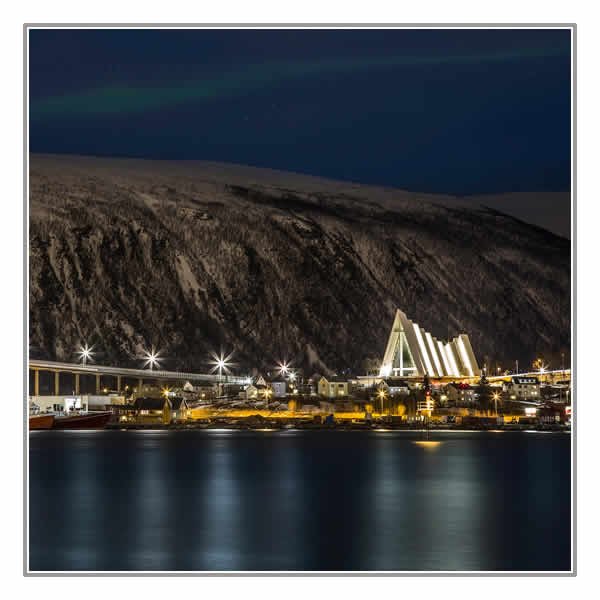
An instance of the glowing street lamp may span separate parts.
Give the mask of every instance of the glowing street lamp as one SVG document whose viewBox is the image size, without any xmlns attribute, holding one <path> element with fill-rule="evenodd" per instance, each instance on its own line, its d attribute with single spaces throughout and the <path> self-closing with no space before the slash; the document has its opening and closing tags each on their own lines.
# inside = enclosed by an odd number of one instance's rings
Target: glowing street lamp
<svg viewBox="0 0 600 600">
<path fill-rule="evenodd" d="M 493 397 L 494 402 L 495 406 L 495 412 L 496 416 L 498 415 L 497 406 L 497 402 L 500 397 L 499 393 L 498 392 L 494 392 L 492 397 Z"/>
<path fill-rule="evenodd" d="M 155 350 L 153 345 L 150 350 L 144 351 L 143 359 L 145 360 L 144 364 L 144 368 L 148 366 L 151 371 L 154 369 L 154 366 L 159 366 L 159 360 L 160 352 Z"/>
<path fill-rule="evenodd" d="M 221 379 L 224 371 L 227 375 L 231 372 L 229 368 L 232 364 L 230 360 L 233 354 L 233 352 L 226 356 L 222 352 L 219 356 L 215 353 L 211 353 L 214 360 L 209 364 L 213 364 L 213 368 L 211 369 L 211 373 L 218 371 L 219 377 Z"/>
<path fill-rule="evenodd" d="M 93 346 L 90 348 L 86 342 L 85 346 L 80 346 L 78 353 L 78 355 L 81 361 L 83 366 L 85 366 L 88 360 L 92 360 L 93 352 L 92 353 Z"/>
<path fill-rule="evenodd" d="M 381 404 L 381 413 L 383 416 L 383 402 L 386 396 L 386 394 L 385 390 L 381 389 L 382 390 L 379 390 L 378 394 Z"/>
<path fill-rule="evenodd" d="M 290 364 L 285 361 L 283 361 L 279 363 L 278 362 L 278 366 L 279 374 L 284 377 L 289 375 L 291 378 L 291 375 Z"/>
</svg>

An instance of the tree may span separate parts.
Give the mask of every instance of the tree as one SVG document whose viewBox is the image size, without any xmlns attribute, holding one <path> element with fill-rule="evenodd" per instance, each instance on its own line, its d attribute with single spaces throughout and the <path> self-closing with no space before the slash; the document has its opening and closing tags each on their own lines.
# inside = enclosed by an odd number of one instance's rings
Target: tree
<svg viewBox="0 0 600 600">
<path fill-rule="evenodd" d="M 429 377 L 427 373 L 426 372 L 423 378 L 423 389 L 426 395 L 428 393 L 431 393 L 431 385 Z"/>
<path fill-rule="evenodd" d="M 363 360 L 362 366 L 367 375 L 378 375 L 381 365 L 382 360 L 378 357 L 371 356 Z"/>
<path fill-rule="evenodd" d="M 487 412 L 489 412 L 491 404 L 491 400 L 492 392 L 491 387 L 487 379 L 485 371 L 482 374 L 476 389 L 477 399 L 477 405 L 480 410 Z"/>
</svg>

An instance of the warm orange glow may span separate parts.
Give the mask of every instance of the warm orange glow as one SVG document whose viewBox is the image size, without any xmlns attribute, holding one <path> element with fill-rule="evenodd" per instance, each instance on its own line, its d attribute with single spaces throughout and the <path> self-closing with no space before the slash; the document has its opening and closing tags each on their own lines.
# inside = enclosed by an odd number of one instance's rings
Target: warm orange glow
<svg viewBox="0 0 600 600">
<path fill-rule="evenodd" d="M 413 442 L 413 443 L 426 449 L 428 449 L 432 450 L 437 448 L 441 443 L 440 441 L 429 441 L 423 440 L 425 441 L 417 441 Z"/>
</svg>

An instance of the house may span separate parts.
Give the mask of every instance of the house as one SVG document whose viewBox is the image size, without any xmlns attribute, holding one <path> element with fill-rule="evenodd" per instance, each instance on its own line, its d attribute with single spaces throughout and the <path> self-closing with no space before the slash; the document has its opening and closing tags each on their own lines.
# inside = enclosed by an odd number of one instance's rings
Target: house
<svg viewBox="0 0 600 600">
<path fill-rule="evenodd" d="M 410 393 L 410 389 L 408 383 L 404 380 L 388 378 L 382 380 L 378 385 L 379 390 L 383 389 L 387 394 L 391 396 L 399 394 L 402 395 L 407 395 Z"/>
<path fill-rule="evenodd" d="M 248 384 L 239 395 L 247 400 L 261 401 L 266 400 L 273 398 L 273 392 L 270 384 L 263 384 L 253 383 Z"/>
<path fill-rule="evenodd" d="M 250 385 L 247 385 L 244 391 L 244 395 L 246 400 L 255 400 L 258 396 L 258 390 L 256 386 L 252 384 L 248 384 Z"/>
<path fill-rule="evenodd" d="M 511 400 L 531 400 L 536 401 L 540 399 L 540 386 L 539 379 L 534 376 L 512 376 L 511 381 L 503 383 L 503 391 L 507 393 Z"/>
<path fill-rule="evenodd" d="M 448 403 L 456 405 L 473 404 L 475 401 L 475 388 L 469 384 L 453 382 L 445 386 L 444 390 L 444 394 L 447 398 Z"/>
<path fill-rule="evenodd" d="M 329 398 L 336 398 L 348 396 L 350 391 L 350 383 L 346 378 L 338 376 L 327 377 L 323 376 L 319 379 L 318 386 L 318 395 Z"/>
<path fill-rule="evenodd" d="M 133 392 L 133 397 L 149 397 L 158 398 L 164 396 L 164 387 L 156 383 L 150 383 L 146 382 Z"/>
<path fill-rule="evenodd" d="M 253 384 L 256 385 L 266 386 L 267 385 L 267 381 L 265 379 L 262 375 L 258 375 L 258 376 L 254 378 Z"/>
<path fill-rule="evenodd" d="M 131 404 L 114 404 L 107 407 L 112 413 L 114 415 L 113 420 L 119 422 L 127 422 L 134 421 L 136 413 L 135 405 Z"/>
<path fill-rule="evenodd" d="M 214 400 L 217 396 L 217 387 L 214 383 L 206 381 L 201 381 L 196 383 L 193 387 L 193 391 L 196 395 L 198 401 L 203 402 Z"/>
<path fill-rule="evenodd" d="M 188 419 L 189 413 L 189 407 L 184 397 L 177 396 L 169 398 L 171 406 L 171 413 L 170 417 L 172 422 L 184 421 Z"/>
<path fill-rule="evenodd" d="M 170 423 L 171 417 L 171 403 L 169 399 L 164 397 L 139 397 L 135 399 L 134 406 L 136 421 L 143 423 L 161 423 L 166 424 Z"/>
<path fill-rule="evenodd" d="M 283 379 L 275 379 L 270 382 L 270 386 L 272 391 L 273 398 L 285 398 L 287 393 L 287 382 Z"/>
</svg>

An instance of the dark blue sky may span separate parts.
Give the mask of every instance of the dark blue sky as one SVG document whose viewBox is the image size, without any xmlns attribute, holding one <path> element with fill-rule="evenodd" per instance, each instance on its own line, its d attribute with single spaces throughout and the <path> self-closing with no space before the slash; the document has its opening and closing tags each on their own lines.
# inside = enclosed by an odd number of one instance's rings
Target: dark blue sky
<svg viewBox="0 0 600 600">
<path fill-rule="evenodd" d="M 71 30 L 30 30 L 30 151 L 37 152 L 225 161 L 421 191 L 463 194 L 521 191 L 567 191 L 570 186 L 570 30 Z"/>
</svg>

